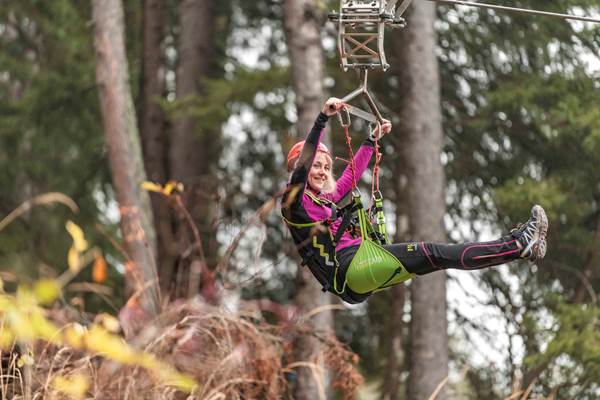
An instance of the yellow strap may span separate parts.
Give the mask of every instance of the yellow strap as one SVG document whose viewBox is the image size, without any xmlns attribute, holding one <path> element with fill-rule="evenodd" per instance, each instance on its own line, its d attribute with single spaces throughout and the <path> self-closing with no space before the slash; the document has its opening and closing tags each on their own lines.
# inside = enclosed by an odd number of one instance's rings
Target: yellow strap
<svg viewBox="0 0 600 400">
<path fill-rule="evenodd" d="M 333 202 L 329 201 L 330 200 L 320 198 L 316 196 L 308 190 L 304 190 L 306 191 L 304 193 L 310 197 L 316 204 L 321 205 L 333 204 Z"/>
<path fill-rule="evenodd" d="M 282 218 L 287 225 L 297 228 L 303 228 L 312 227 L 323 223 L 327 221 L 319 221 L 308 223 L 295 223 L 290 221 L 284 217 L 282 215 Z"/>
</svg>

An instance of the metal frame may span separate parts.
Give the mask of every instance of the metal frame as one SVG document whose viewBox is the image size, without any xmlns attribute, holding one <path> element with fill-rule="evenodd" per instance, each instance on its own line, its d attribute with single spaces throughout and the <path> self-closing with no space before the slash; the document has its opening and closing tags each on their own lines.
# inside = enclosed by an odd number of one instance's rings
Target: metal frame
<svg viewBox="0 0 600 400">
<path fill-rule="evenodd" d="M 405 21 L 400 17 L 412 0 L 404 0 L 397 9 L 402 10 L 400 14 L 396 14 L 390 9 L 396 6 L 397 0 L 389 3 L 385 0 L 341 0 L 339 13 L 330 13 L 329 18 L 334 21 L 338 22 L 338 50 L 343 70 L 354 69 L 378 69 L 387 70 L 390 66 L 386 59 L 384 46 L 385 26 L 404 27 Z"/>
<path fill-rule="evenodd" d="M 390 66 L 386 58 L 384 45 L 385 27 L 405 27 L 405 20 L 401 17 L 413 0 L 340 0 L 339 13 L 330 13 L 329 19 L 338 23 L 338 51 L 340 59 L 340 64 L 344 71 L 351 69 L 358 70 L 360 74 L 360 86 L 342 99 L 348 112 L 373 124 L 381 123 L 383 119 L 379 110 L 367 86 L 369 69 L 380 69 L 385 72 Z M 364 98 L 371 112 L 365 111 L 347 103 L 360 96 Z"/>
</svg>

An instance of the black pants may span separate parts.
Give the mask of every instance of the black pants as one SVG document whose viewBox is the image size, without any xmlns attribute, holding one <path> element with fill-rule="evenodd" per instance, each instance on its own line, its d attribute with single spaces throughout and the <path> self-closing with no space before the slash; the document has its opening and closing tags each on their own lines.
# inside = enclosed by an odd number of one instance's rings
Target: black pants
<svg viewBox="0 0 600 400">
<path fill-rule="evenodd" d="M 494 241 L 457 244 L 439 244 L 419 242 L 394 244 L 382 246 L 400 260 L 404 266 L 409 272 L 422 275 L 436 271 L 452 268 L 466 270 L 475 270 L 506 263 L 520 258 L 520 251 L 517 246 L 516 237 L 509 235 Z M 355 246 L 338 251 L 338 260 L 344 275 L 359 246 Z"/>
</svg>

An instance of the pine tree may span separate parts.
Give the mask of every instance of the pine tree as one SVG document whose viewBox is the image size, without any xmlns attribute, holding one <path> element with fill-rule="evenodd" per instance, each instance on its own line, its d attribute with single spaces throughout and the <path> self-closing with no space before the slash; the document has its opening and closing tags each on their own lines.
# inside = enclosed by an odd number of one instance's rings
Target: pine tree
<svg viewBox="0 0 600 400">
<path fill-rule="evenodd" d="M 140 185 L 146 180 L 143 164 L 135 113 L 129 81 L 128 63 L 126 59 L 122 5 L 120 0 L 104 1 L 93 1 L 94 42 L 97 59 L 97 78 L 109 159 L 121 218 L 120 222 L 126 257 L 126 281 L 148 319 L 156 316 L 160 309 L 160 295 L 158 279 L 153 251 L 155 238 L 149 198 L 147 193 L 142 191 Z"/>
</svg>

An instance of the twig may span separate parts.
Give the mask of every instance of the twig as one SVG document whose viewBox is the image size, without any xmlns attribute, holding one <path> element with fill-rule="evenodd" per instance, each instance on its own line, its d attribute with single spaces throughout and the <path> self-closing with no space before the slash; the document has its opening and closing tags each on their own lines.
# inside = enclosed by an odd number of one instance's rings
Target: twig
<svg viewBox="0 0 600 400">
<path fill-rule="evenodd" d="M 315 363 L 299 361 L 300 362 L 295 362 L 288 365 L 283 369 L 289 371 L 296 368 L 301 367 L 305 367 L 310 369 L 318 389 L 319 398 L 325 400 L 326 396 L 323 382 L 321 377 L 325 372 L 323 367 Z"/>
<path fill-rule="evenodd" d="M 239 246 L 243 238 L 251 227 L 260 221 L 264 220 L 269 213 L 275 208 L 277 198 L 282 197 L 283 191 L 275 195 L 268 200 L 261 206 L 241 229 L 225 252 L 221 260 L 216 268 L 216 272 L 224 272 L 228 265 L 232 255 Z"/>
<path fill-rule="evenodd" d="M 3 219 L 0 222 L 0 232 L 17 218 L 25 213 L 35 206 L 56 203 L 62 204 L 68 207 L 73 213 L 77 213 L 79 209 L 75 202 L 69 197 L 61 193 L 55 192 L 52 192 L 43 194 L 26 201 L 10 213 Z"/>
<path fill-rule="evenodd" d="M 446 376 L 438 385 L 434 391 L 431 395 L 428 400 L 435 400 L 443 388 L 447 383 L 449 379 L 449 376 Z M 469 366 L 465 366 L 461 371 L 460 375 L 460 379 L 462 379 L 466 374 L 469 370 Z"/>
<path fill-rule="evenodd" d="M 324 305 L 317 307 L 314 308 L 300 317 L 299 320 L 298 324 L 302 324 L 307 320 L 320 313 L 332 310 L 343 310 L 346 308 L 342 305 L 336 304 L 327 304 L 329 305 Z"/>
<path fill-rule="evenodd" d="M 196 272 L 194 267 L 190 268 L 190 276 L 188 290 L 188 297 L 193 296 L 198 289 L 200 285 L 201 273 L 205 271 L 207 271 L 207 264 L 202 242 L 198 229 L 191 215 L 184 205 L 180 195 L 176 194 L 172 195 L 175 201 L 175 205 L 178 211 L 182 213 L 186 222 L 189 226 L 193 235 L 195 245 L 201 265 L 201 271 L 200 273 Z"/>
</svg>

